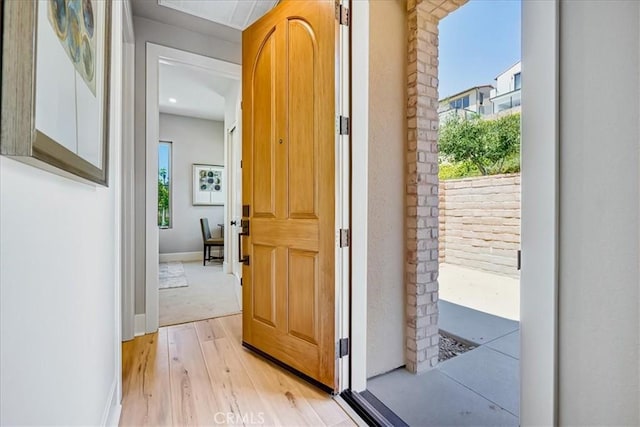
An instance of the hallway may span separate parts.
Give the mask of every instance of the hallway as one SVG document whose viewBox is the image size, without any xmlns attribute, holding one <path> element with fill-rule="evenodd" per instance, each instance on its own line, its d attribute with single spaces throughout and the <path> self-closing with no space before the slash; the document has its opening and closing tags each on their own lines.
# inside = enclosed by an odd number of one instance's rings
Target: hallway
<svg viewBox="0 0 640 427">
<path fill-rule="evenodd" d="M 248 424 L 269 425 L 312 425 L 341 426 L 356 425 L 330 396 L 241 347 L 241 314 L 224 317 L 160 328 L 159 333 L 142 336 L 123 344 L 123 404 L 120 425 L 244 425 Z"/>
</svg>

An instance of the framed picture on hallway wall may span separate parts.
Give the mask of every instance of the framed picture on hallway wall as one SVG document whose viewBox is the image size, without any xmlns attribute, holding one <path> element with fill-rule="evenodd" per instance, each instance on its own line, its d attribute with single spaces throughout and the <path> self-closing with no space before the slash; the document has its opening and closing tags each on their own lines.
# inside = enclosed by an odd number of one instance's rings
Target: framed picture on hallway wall
<svg viewBox="0 0 640 427">
<path fill-rule="evenodd" d="M 215 205 L 220 206 L 224 205 L 226 198 L 226 184 L 224 174 L 224 166 L 217 165 L 197 164 L 193 164 L 193 205 Z"/>
<path fill-rule="evenodd" d="M 102 185 L 108 186 L 109 106 L 110 78 L 111 8 L 112 0 L 33 0 L 33 1 L 4 1 L 5 24 L 2 51 L 2 132 L 0 139 L 0 153 L 64 176 L 71 174 Z"/>
</svg>

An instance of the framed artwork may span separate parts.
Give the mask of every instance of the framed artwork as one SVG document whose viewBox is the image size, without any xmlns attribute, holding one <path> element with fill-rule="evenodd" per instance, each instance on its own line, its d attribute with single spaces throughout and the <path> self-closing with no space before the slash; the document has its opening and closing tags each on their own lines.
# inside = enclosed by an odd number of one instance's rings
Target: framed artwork
<svg viewBox="0 0 640 427">
<path fill-rule="evenodd" d="M 62 175 L 71 174 L 102 185 L 108 186 L 108 171 L 111 14 L 112 0 L 26 0 L 28 1 L 4 1 L 4 15 L 12 18 L 5 20 L 2 51 L 2 105 L 0 153 Z"/>
<path fill-rule="evenodd" d="M 224 166 L 217 165 L 197 164 L 193 164 L 193 205 L 216 205 L 220 206 L 224 205 L 226 198 L 226 184 L 224 176 Z"/>
</svg>

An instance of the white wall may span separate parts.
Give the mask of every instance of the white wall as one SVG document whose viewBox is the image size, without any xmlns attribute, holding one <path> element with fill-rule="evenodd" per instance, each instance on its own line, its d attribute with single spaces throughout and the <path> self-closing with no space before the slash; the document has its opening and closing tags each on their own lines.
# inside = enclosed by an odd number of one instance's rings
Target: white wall
<svg viewBox="0 0 640 427">
<path fill-rule="evenodd" d="M 496 95 L 507 93 L 515 90 L 515 82 L 514 78 L 515 74 L 521 72 L 521 62 L 517 62 L 519 63 L 515 64 L 507 70 L 502 73 L 496 80 Z"/>
<path fill-rule="evenodd" d="M 145 312 L 145 190 L 146 185 L 145 180 L 146 145 L 145 132 L 145 101 L 146 43 L 150 42 L 238 64 L 241 63 L 241 45 L 190 31 L 177 27 L 138 17 L 134 17 L 134 23 L 136 42 L 136 66 L 135 121 L 136 125 L 135 134 L 135 166 L 136 234 L 135 311 L 137 315 Z"/>
<path fill-rule="evenodd" d="M 112 113 L 110 152 L 109 188 L 79 182 L 43 171 L 5 157 L 0 158 L 0 425 L 100 425 L 117 416 L 119 401 L 118 380 L 120 376 L 119 307 L 119 206 L 120 120 Z M 114 44 L 112 52 L 113 70 L 121 69 L 122 2 L 114 2 Z M 111 112 L 117 111 L 121 100 L 121 74 L 112 79 Z"/>
<path fill-rule="evenodd" d="M 224 165 L 224 122 L 219 122 L 169 114 L 160 114 L 159 129 L 161 141 L 172 141 L 172 185 L 171 189 L 172 219 L 172 228 L 159 230 L 159 246 L 161 254 L 202 251 L 202 241 L 199 218 L 208 218 L 212 234 L 216 237 L 220 231 L 216 224 L 222 224 L 224 219 L 224 206 L 192 206 L 193 176 L 192 167 L 194 163 L 205 164 Z"/>
<path fill-rule="evenodd" d="M 640 3 L 635 1 L 600 1 L 578 2 L 562 0 L 560 4 L 560 235 L 559 300 L 559 420 L 561 425 L 640 425 L 640 330 L 639 217 L 640 79 Z M 594 104 L 594 88 L 605 86 L 607 95 Z"/>
<path fill-rule="evenodd" d="M 367 375 L 370 377 L 404 365 L 405 319 L 404 265 L 405 255 L 405 210 L 406 102 L 407 27 L 406 3 L 399 1 L 371 1 L 370 6 L 370 71 L 369 94 L 368 213 L 367 338 Z"/>
</svg>

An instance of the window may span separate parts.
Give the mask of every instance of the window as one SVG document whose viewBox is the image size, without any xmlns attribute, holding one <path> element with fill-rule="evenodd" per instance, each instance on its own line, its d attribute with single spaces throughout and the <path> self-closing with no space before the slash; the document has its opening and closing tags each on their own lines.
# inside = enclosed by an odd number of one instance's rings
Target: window
<svg viewBox="0 0 640 427">
<path fill-rule="evenodd" d="M 521 88 L 521 73 L 519 72 L 514 75 L 514 90 L 522 89 Z"/>
<path fill-rule="evenodd" d="M 459 98 L 450 102 L 450 108 L 455 109 L 459 109 L 468 108 L 469 106 L 469 95 L 468 95 L 461 98 Z"/>
<path fill-rule="evenodd" d="M 171 192 L 172 166 L 171 162 L 172 156 L 172 143 L 167 141 L 160 141 L 158 152 L 158 226 L 161 228 L 171 228 L 172 221 L 171 200 Z"/>
</svg>

